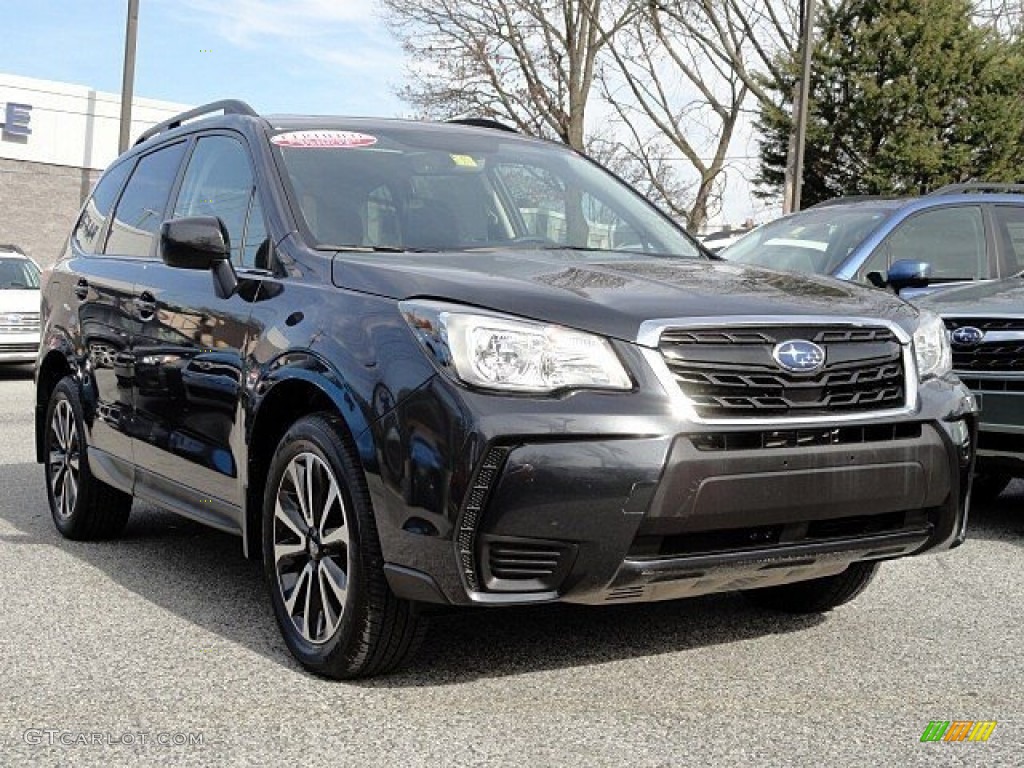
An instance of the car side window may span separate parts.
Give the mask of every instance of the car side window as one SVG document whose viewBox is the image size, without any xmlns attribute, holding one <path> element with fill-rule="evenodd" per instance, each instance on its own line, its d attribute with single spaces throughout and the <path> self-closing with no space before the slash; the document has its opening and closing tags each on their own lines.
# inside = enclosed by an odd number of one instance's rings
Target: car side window
<svg viewBox="0 0 1024 768">
<path fill-rule="evenodd" d="M 899 260 L 925 261 L 932 265 L 932 278 L 943 280 L 971 280 L 991 277 L 991 266 L 989 262 L 982 210 L 978 205 L 936 208 L 913 215 L 897 226 L 886 238 L 862 269 L 862 273 L 887 270 L 892 263 Z"/>
<path fill-rule="evenodd" d="M 856 279 L 862 282 L 869 282 L 867 275 L 873 273 L 879 273 L 884 276 L 887 272 L 891 262 L 889 256 L 889 250 L 887 242 L 883 241 L 870 255 L 862 264 L 859 268 L 856 275 Z"/>
<path fill-rule="evenodd" d="M 270 244 L 264 218 L 257 191 L 254 186 L 251 195 L 247 218 L 243 236 L 243 245 L 241 253 L 241 266 L 270 269 Z"/>
<path fill-rule="evenodd" d="M 1000 244 L 1007 275 L 1016 274 L 1024 270 L 1024 206 L 996 205 L 993 209 L 996 227 L 996 234 Z"/>
<path fill-rule="evenodd" d="M 146 155 L 141 158 L 126 186 L 117 205 L 105 249 L 106 254 L 142 257 L 148 257 L 152 254 L 169 196 L 186 146 L 183 141 Z"/>
<path fill-rule="evenodd" d="M 99 237 L 108 218 L 122 184 L 131 168 L 131 162 L 123 162 L 110 168 L 97 183 L 77 222 L 73 235 L 74 241 L 82 251 L 89 254 L 96 253 L 100 246 Z"/>
<path fill-rule="evenodd" d="M 263 231 L 262 212 L 254 195 L 255 183 L 247 151 L 240 141 L 222 134 L 200 138 L 190 158 L 173 212 L 173 217 L 214 216 L 221 218 L 229 234 L 232 259 L 237 265 L 252 266 L 259 245 L 266 236 Z M 251 236 L 246 238 L 246 221 L 250 221 Z"/>
</svg>

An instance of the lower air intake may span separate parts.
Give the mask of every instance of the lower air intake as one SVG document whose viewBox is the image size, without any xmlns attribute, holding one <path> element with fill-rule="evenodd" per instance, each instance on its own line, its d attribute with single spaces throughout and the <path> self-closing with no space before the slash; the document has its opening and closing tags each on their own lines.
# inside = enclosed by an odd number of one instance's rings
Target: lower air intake
<svg viewBox="0 0 1024 768">
<path fill-rule="evenodd" d="M 557 588 L 570 568 L 575 556 L 575 546 L 563 543 L 520 539 L 516 540 L 485 536 L 483 541 L 482 566 L 484 582 L 489 590 L 502 591 L 549 591 Z"/>
</svg>

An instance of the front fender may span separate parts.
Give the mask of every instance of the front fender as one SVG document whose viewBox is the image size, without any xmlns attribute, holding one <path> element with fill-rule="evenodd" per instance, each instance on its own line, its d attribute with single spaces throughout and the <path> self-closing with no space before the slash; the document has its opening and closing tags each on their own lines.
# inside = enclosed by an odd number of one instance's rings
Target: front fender
<svg viewBox="0 0 1024 768">
<path fill-rule="evenodd" d="M 260 367 L 252 369 L 247 387 L 249 404 L 245 435 L 247 446 L 252 444 L 254 429 L 268 403 L 277 403 L 284 398 L 308 396 L 315 389 L 343 419 L 364 463 L 373 460 L 374 450 L 369 428 L 370 420 L 370 405 L 348 383 L 343 375 L 327 361 L 310 350 L 294 350 L 282 354 Z M 290 409 L 305 410 L 304 403 L 287 401 L 280 404 L 287 404 Z"/>
</svg>

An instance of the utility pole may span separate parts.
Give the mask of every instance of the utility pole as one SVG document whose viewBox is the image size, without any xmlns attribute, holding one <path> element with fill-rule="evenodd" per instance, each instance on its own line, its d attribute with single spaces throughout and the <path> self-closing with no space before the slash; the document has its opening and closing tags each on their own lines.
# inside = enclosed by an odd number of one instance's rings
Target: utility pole
<svg viewBox="0 0 1024 768">
<path fill-rule="evenodd" d="M 126 26 L 120 118 L 119 153 L 124 152 L 128 147 L 130 139 L 131 118 L 133 95 L 139 4 L 139 0 L 128 0 L 128 12 Z"/>
<path fill-rule="evenodd" d="M 783 213 L 791 213 L 800 210 L 808 105 L 810 94 L 810 79 L 813 48 L 813 35 L 815 15 L 815 0 L 803 0 L 801 42 L 802 70 L 800 79 L 796 85 L 793 104 L 794 128 L 791 132 L 788 150 L 784 189 Z"/>
</svg>

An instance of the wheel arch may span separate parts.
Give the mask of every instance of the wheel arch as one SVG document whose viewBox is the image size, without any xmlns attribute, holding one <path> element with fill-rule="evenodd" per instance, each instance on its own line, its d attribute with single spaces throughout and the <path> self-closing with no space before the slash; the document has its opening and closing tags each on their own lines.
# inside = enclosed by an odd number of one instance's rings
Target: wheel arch
<svg viewBox="0 0 1024 768">
<path fill-rule="evenodd" d="M 278 444 L 291 425 L 304 416 L 319 412 L 327 412 L 338 416 L 344 439 L 355 446 L 365 473 L 368 463 L 374 461 L 375 449 L 367 419 L 354 394 L 334 375 L 327 371 L 310 370 L 310 366 L 296 367 L 289 366 L 277 370 L 254 388 L 256 401 L 251 413 L 251 425 L 246 432 L 247 454 L 247 484 L 243 522 L 243 546 L 246 557 L 259 559 L 261 550 L 261 524 L 262 506 L 270 465 Z"/>
<path fill-rule="evenodd" d="M 64 352 L 53 348 L 38 364 L 36 374 L 36 396 L 34 421 L 36 461 L 40 463 L 44 463 L 43 439 L 46 427 L 45 422 L 46 412 L 50 398 L 59 381 L 66 376 L 74 374 L 74 370 Z"/>
</svg>

